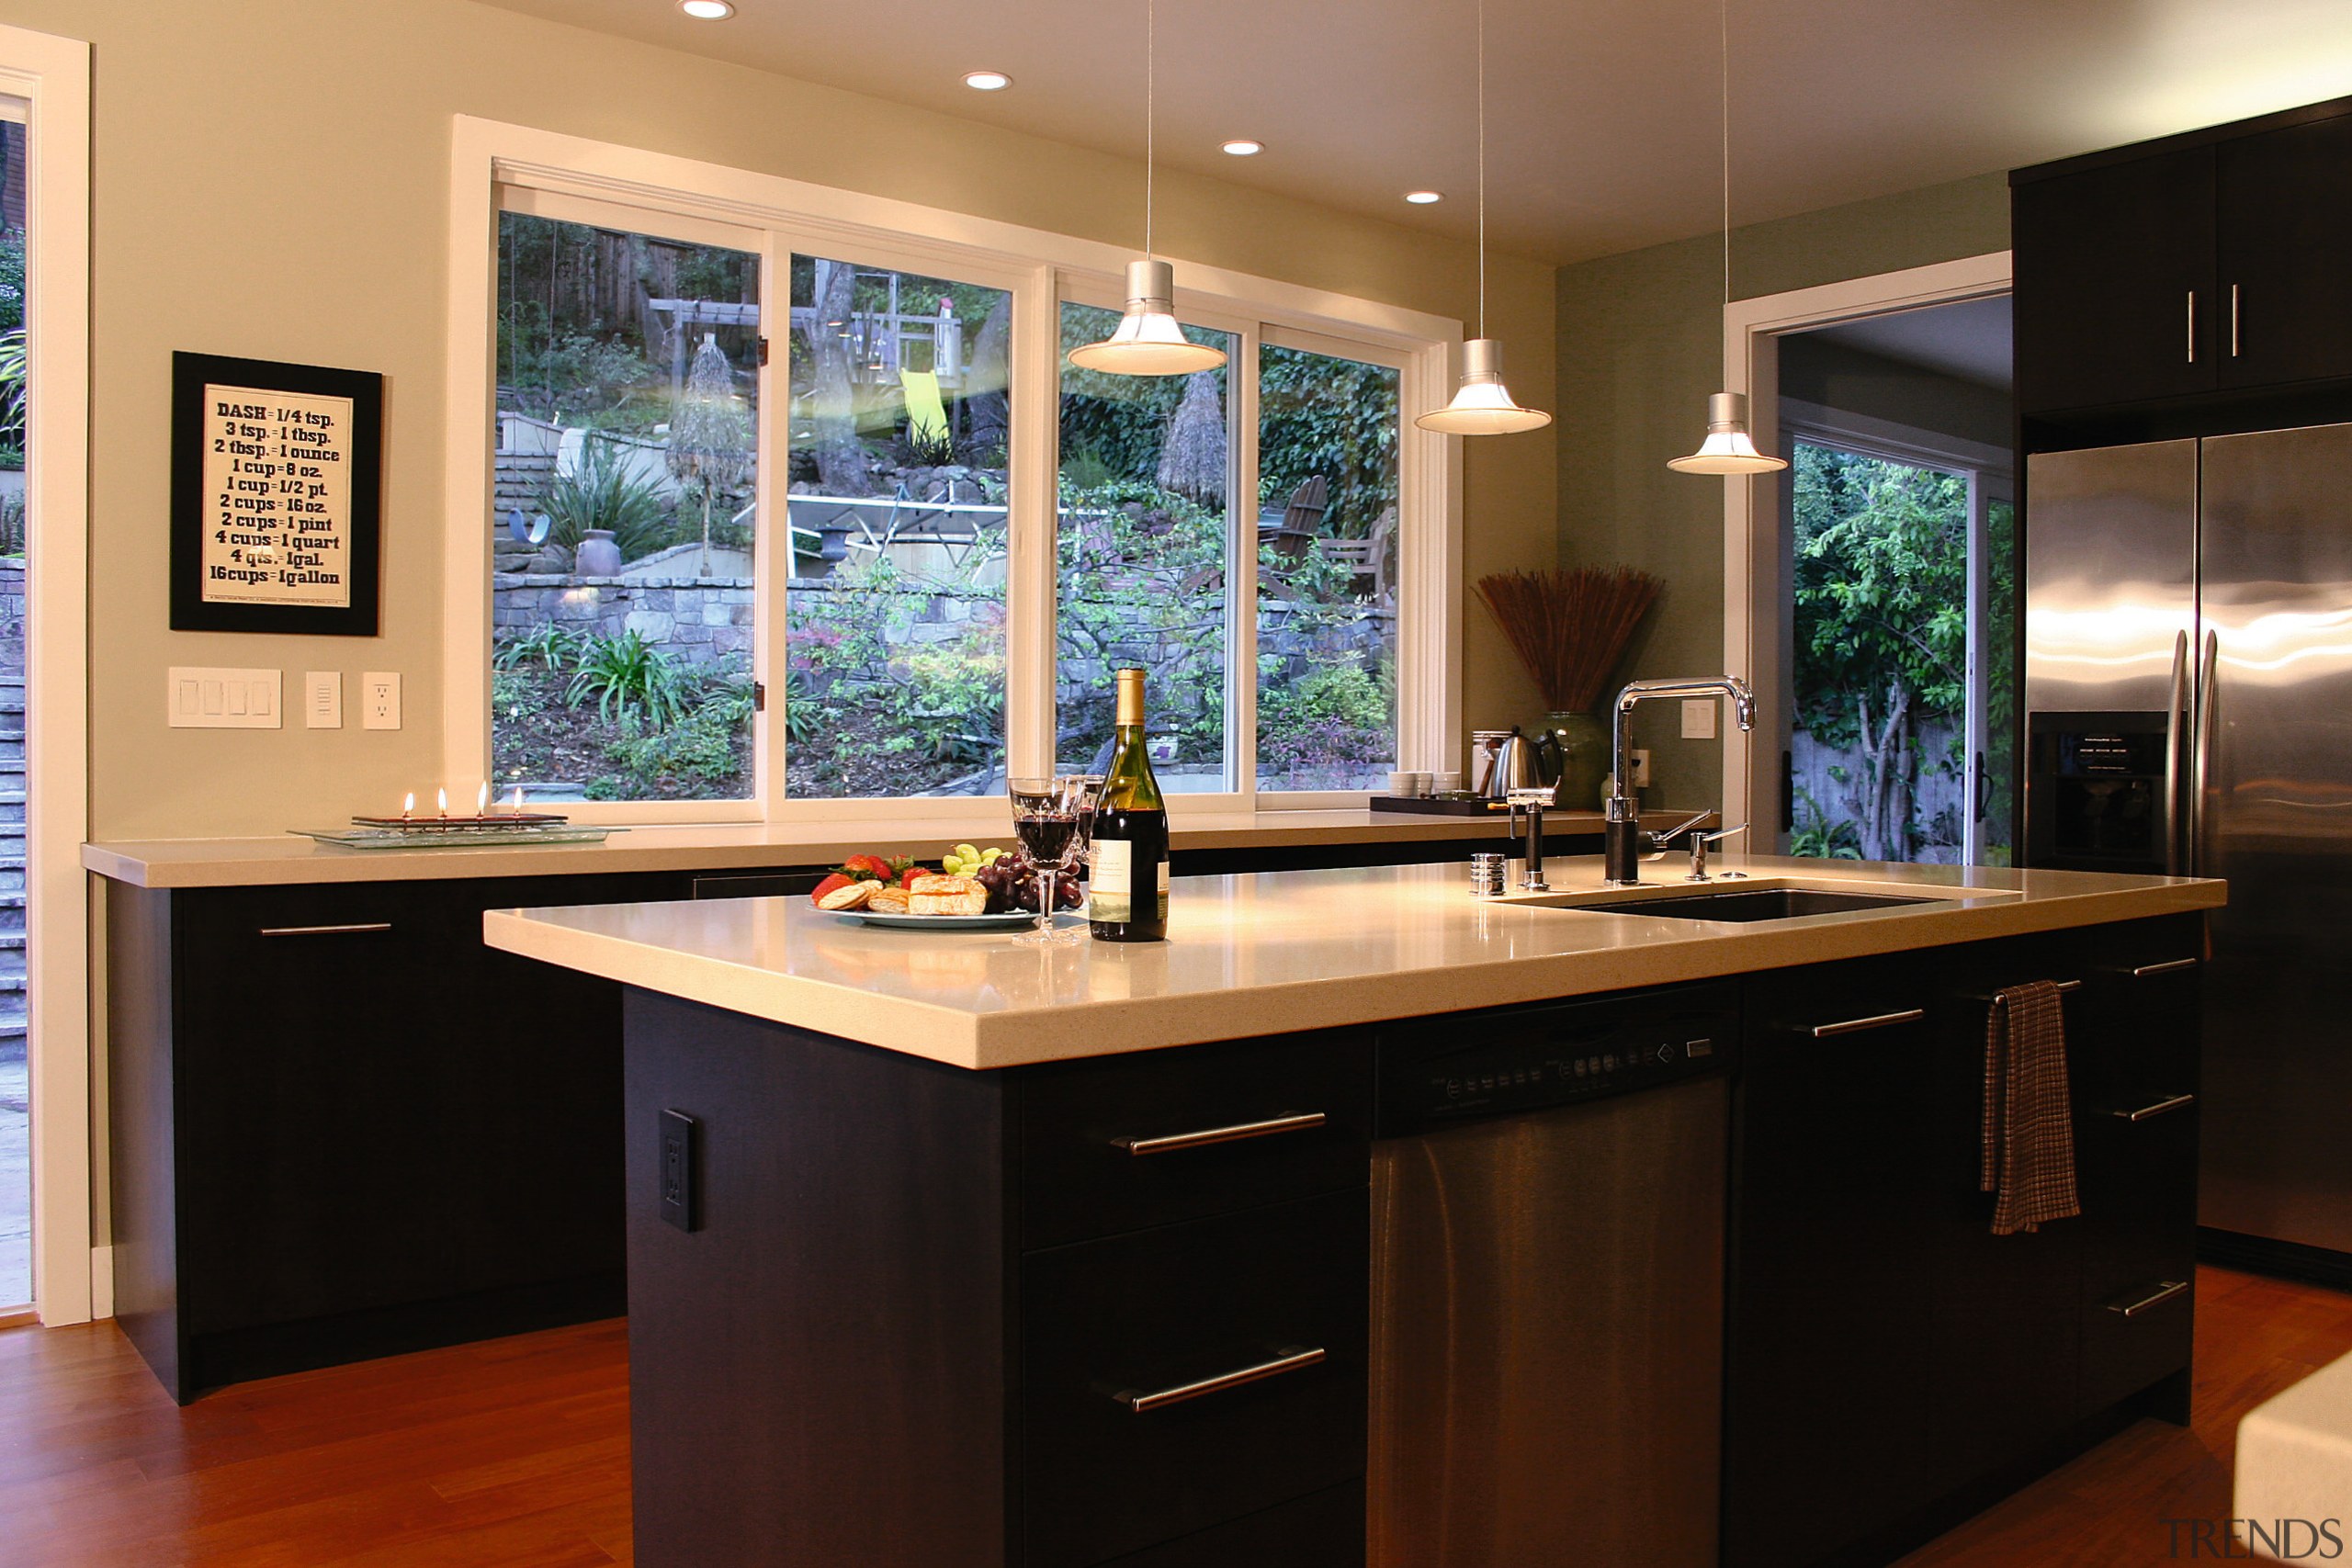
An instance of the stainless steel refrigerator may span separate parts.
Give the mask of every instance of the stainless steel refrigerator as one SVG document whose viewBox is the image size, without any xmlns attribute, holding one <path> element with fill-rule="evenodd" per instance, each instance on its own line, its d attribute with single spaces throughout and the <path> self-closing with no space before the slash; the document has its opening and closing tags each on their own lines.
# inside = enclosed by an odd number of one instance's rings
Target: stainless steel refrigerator
<svg viewBox="0 0 2352 1568">
<path fill-rule="evenodd" d="M 2200 1224 L 2225 1231 L 2352 1254 L 2352 1014 L 2339 995 L 2352 968 L 2352 423 L 2030 457 L 2026 574 L 2027 863 L 2227 877 L 2230 905 L 2211 917 L 2206 996 Z"/>
</svg>

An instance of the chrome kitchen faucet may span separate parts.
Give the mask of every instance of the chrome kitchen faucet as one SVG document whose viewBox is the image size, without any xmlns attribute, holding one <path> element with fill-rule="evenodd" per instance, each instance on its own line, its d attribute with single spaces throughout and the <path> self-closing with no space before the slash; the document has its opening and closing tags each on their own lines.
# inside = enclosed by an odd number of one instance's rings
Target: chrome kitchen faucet
<svg viewBox="0 0 2352 1568">
<path fill-rule="evenodd" d="M 1637 704 L 1650 699 L 1729 696 L 1736 723 L 1744 732 L 1754 728 L 1755 706 L 1752 692 L 1745 682 L 1734 676 L 1636 681 L 1624 687 L 1614 701 L 1613 715 L 1611 793 L 1607 803 L 1604 840 L 1606 881 L 1612 886 L 1637 886 L 1642 848 L 1638 804 L 1630 787 L 1630 716 Z M 1694 863 L 1696 872 L 1703 863 Z"/>
</svg>

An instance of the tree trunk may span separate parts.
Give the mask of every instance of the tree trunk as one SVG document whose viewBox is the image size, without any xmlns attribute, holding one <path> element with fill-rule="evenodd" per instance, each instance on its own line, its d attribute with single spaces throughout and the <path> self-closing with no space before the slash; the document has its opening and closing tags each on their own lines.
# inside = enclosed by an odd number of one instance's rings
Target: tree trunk
<svg viewBox="0 0 2352 1568">
<path fill-rule="evenodd" d="M 1908 786 L 1909 739 L 1912 717 L 1911 694 L 1897 680 L 1889 682 L 1883 723 L 1873 723 L 1869 694 L 1857 694 L 1859 737 L 1865 775 L 1861 795 L 1860 833 L 1864 858 L 1897 862 L 1908 856 L 1906 827 L 1911 812 L 1912 792 Z"/>
<path fill-rule="evenodd" d="M 845 340 L 825 323 L 849 321 L 854 304 L 854 269 L 848 264 L 815 260 L 814 315 L 808 333 L 814 397 L 811 411 L 812 446 L 823 490 L 830 495 L 864 496 L 870 491 L 863 445 L 857 437 L 850 352 Z"/>
<path fill-rule="evenodd" d="M 965 436 L 973 451 L 988 455 L 1007 445 L 1009 429 L 1008 349 L 1012 296 L 1008 293 L 999 299 L 981 324 L 968 350 L 963 395 L 957 405 L 965 423 Z"/>
</svg>

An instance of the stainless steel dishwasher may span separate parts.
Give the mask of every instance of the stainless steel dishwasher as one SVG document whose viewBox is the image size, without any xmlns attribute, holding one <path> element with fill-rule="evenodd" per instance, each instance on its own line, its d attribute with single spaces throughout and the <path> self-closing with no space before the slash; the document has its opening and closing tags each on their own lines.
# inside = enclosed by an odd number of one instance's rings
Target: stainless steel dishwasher
<svg viewBox="0 0 2352 1568">
<path fill-rule="evenodd" d="M 1599 1564 L 1712 1565 L 1717 1559 L 1724 1215 L 1730 1111 L 1724 1073 L 1736 1057 L 1739 1014 L 1735 986 L 1704 984 L 1384 1027 L 1378 1043 L 1379 1103 L 1374 1150 L 1369 1561 L 1373 1568 L 1575 1568 Z"/>
</svg>

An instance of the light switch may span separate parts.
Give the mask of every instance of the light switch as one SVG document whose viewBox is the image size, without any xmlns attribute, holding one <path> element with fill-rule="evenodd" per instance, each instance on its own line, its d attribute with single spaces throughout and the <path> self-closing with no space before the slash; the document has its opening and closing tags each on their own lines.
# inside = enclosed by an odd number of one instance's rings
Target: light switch
<svg viewBox="0 0 2352 1568">
<path fill-rule="evenodd" d="M 1681 734 L 1683 738 L 1702 739 L 1715 738 L 1717 702 L 1714 698 L 1693 699 L 1681 702 Z"/>
<path fill-rule="evenodd" d="M 281 728 L 280 703 L 282 672 L 274 669 L 246 669 L 174 667 L 167 671 L 167 723 L 174 728 Z"/>
<path fill-rule="evenodd" d="M 306 727 L 315 728 L 340 728 L 343 725 L 342 700 L 342 679 L 340 671 L 313 671 L 305 672 L 304 707 Z"/>
<path fill-rule="evenodd" d="M 401 677 L 399 672 L 363 672 L 362 679 L 363 710 L 363 728 L 367 729 L 396 730 L 401 728 Z"/>
</svg>

